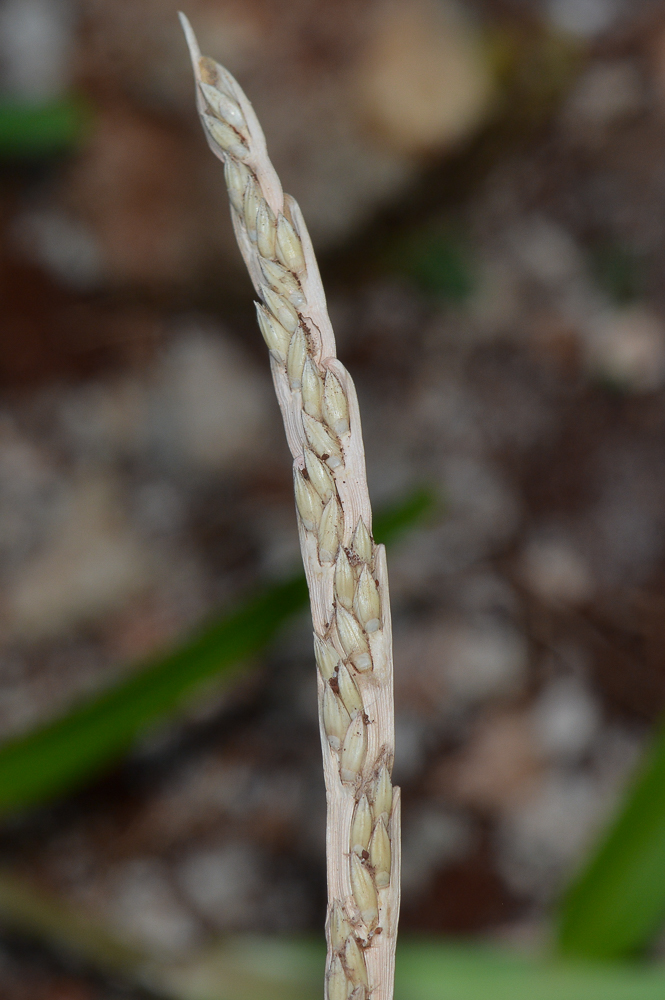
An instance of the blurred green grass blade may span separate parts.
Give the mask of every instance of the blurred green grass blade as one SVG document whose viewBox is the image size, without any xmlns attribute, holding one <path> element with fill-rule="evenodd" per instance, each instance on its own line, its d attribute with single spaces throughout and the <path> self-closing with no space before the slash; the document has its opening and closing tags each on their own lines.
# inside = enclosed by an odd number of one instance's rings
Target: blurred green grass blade
<svg viewBox="0 0 665 1000">
<path fill-rule="evenodd" d="M 613 958 L 631 955 L 648 945 L 665 919 L 665 730 L 661 730 L 650 747 L 617 817 L 589 862 L 567 892 L 562 905 L 559 926 L 559 947 L 563 954 L 587 957 Z"/>
<path fill-rule="evenodd" d="M 304 574 L 299 574 L 287 581 L 267 586 L 236 609 L 167 653 L 152 658 L 109 689 L 76 706 L 64 716 L 0 746 L 0 812 L 14 811 L 52 797 L 77 784 L 128 749 L 136 736 L 158 720 L 171 713 L 207 679 L 223 677 L 228 681 L 236 675 L 242 663 L 265 647 L 287 619 L 308 604 Z M 436 506 L 433 495 L 421 489 L 376 517 L 375 530 L 379 538 L 393 539 L 421 519 Z"/>
<path fill-rule="evenodd" d="M 73 96 L 43 103 L 34 103 L 6 98 L 0 99 L 0 157 L 5 159 L 20 158 L 39 158 L 69 150 L 79 142 L 90 122 L 90 110 L 81 99 Z"/>
<path fill-rule="evenodd" d="M 665 994 L 665 971 L 655 968 L 610 964 L 547 962 L 532 960 L 486 947 L 446 942 L 400 939 L 397 950 L 395 1000 L 661 1000 Z M 324 946 L 312 941 L 242 937 L 228 939 L 187 965 L 164 969 L 161 984 L 184 1000 L 315 1000 L 320 994 L 325 958 Z"/>
</svg>

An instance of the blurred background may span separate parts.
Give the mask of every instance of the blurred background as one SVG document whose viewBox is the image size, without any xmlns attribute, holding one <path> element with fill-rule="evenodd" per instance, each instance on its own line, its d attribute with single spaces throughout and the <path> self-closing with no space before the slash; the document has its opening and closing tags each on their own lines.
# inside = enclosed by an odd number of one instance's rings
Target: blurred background
<svg viewBox="0 0 665 1000">
<path fill-rule="evenodd" d="M 254 104 L 285 188 L 300 202 L 318 253 L 342 360 L 355 379 L 361 404 L 371 493 L 376 510 L 426 485 L 439 499 L 427 518 L 404 530 L 389 555 L 395 638 L 397 753 L 394 778 L 404 793 L 403 933 L 473 938 L 534 952 L 552 942 L 556 903 L 613 814 L 665 703 L 665 7 L 659 0 L 288 0 L 190 0 L 185 9 L 205 50 L 232 70 Z M 173 0 L 0 0 L 0 737 L 11 744 L 139 672 L 145 662 L 262 585 L 278 585 L 299 569 L 290 463 L 252 303 L 253 294 L 232 235 L 221 167 L 209 153 L 194 111 L 192 76 Z M 228 934 L 321 935 L 324 913 L 324 803 L 309 617 L 301 610 L 231 683 L 211 676 L 185 708 L 144 732 L 126 757 L 109 755 L 92 775 L 7 813 L 0 829 L 0 993 L 9 1000 L 136 1000 L 149 988 L 96 960 L 112 942 L 148 962 L 187 969 L 169 996 L 220 997 L 206 961 Z"/>
</svg>

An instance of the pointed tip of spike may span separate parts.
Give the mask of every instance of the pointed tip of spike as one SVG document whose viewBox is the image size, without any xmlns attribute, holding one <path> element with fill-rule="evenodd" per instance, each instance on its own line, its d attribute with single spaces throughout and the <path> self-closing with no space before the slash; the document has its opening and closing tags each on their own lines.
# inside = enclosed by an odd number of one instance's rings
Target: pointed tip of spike
<svg viewBox="0 0 665 1000">
<path fill-rule="evenodd" d="M 178 17 L 186 39 L 192 61 L 196 72 L 198 61 L 202 55 L 194 32 L 190 22 L 186 15 L 182 12 L 178 10 Z"/>
</svg>

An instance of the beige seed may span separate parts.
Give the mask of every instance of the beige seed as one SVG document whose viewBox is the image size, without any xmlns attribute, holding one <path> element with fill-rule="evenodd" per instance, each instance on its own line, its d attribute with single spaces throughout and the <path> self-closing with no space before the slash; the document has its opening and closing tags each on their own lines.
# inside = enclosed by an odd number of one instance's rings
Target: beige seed
<svg viewBox="0 0 665 1000">
<path fill-rule="evenodd" d="M 343 742 L 340 763 L 340 774 L 342 782 L 354 782 L 361 771 L 365 760 L 367 745 L 367 735 L 365 722 L 362 713 L 359 713 L 353 721 L 348 725 Z M 347 719 L 349 713 L 344 709 Z"/>
<path fill-rule="evenodd" d="M 331 950 L 339 952 L 345 947 L 346 940 L 351 932 L 351 926 L 346 917 L 342 906 L 340 902 L 336 900 L 332 904 L 329 922 L 329 935 Z"/>
<path fill-rule="evenodd" d="M 344 548 L 340 547 L 336 562 L 334 581 L 334 588 L 337 599 L 341 605 L 350 611 L 352 608 L 355 589 L 355 577 Z"/>
<path fill-rule="evenodd" d="M 334 955 L 327 975 L 327 1000 L 347 1000 L 350 988 L 350 984 L 338 955 Z"/>
<path fill-rule="evenodd" d="M 265 285 L 261 285 L 261 294 L 268 308 L 291 336 L 294 333 L 299 323 L 298 315 L 292 304 L 285 298 L 282 295 Z"/>
<path fill-rule="evenodd" d="M 289 335 L 282 325 L 268 312 L 262 304 L 256 302 L 255 304 L 259 326 L 265 342 L 269 349 L 279 362 L 283 364 L 286 360 L 290 339 Z"/>
<path fill-rule="evenodd" d="M 323 510 L 319 526 L 318 539 L 318 548 L 319 560 L 321 564 L 329 564 L 334 562 L 338 551 L 343 522 L 341 509 L 336 497 L 331 497 Z"/>
<path fill-rule="evenodd" d="M 211 85 L 201 82 L 200 86 L 207 103 L 216 115 L 234 128 L 246 136 L 247 132 L 246 121 L 239 105 L 229 96 Z"/>
<path fill-rule="evenodd" d="M 301 242 L 292 225 L 286 217 L 280 213 L 277 222 L 276 250 L 278 258 L 285 267 L 297 274 L 305 270 L 305 263 Z"/>
<path fill-rule="evenodd" d="M 248 148 L 237 133 L 232 127 L 212 116 L 204 113 L 202 117 L 206 130 L 217 145 L 221 148 L 223 152 L 240 159 L 245 158 L 248 154 Z"/>
<path fill-rule="evenodd" d="M 289 385 L 293 390 L 301 387 L 303 369 L 307 358 L 307 343 L 304 332 L 301 326 L 298 326 L 291 339 L 287 355 L 287 374 L 289 381 Z"/>
<path fill-rule="evenodd" d="M 341 662 L 338 669 L 338 677 L 339 693 L 351 717 L 354 718 L 357 713 L 363 711 L 363 704 L 362 699 L 357 687 L 346 666 Z"/>
<path fill-rule="evenodd" d="M 326 683 L 323 699 L 323 718 L 325 731 L 332 750 L 339 750 L 344 743 L 349 730 L 350 720 L 349 714 L 339 698 Z"/>
<path fill-rule="evenodd" d="M 334 469 L 341 465 L 342 459 L 338 443 L 331 435 L 327 428 L 319 421 L 304 412 L 302 418 L 305 435 L 310 446 L 318 456 L 326 462 L 329 467 Z"/>
<path fill-rule="evenodd" d="M 230 200 L 236 211 L 242 214 L 243 210 L 245 192 L 250 175 L 249 171 L 245 165 L 229 156 L 225 161 L 224 169 L 225 179 Z"/>
<path fill-rule="evenodd" d="M 368 633 L 376 631 L 380 626 L 380 601 L 377 586 L 366 563 L 362 568 L 354 598 L 353 609 L 356 616 Z"/>
<path fill-rule="evenodd" d="M 371 931 L 378 920 L 378 902 L 377 895 L 373 880 L 369 871 L 365 868 L 357 854 L 352 853 L 350 857 L 350 877 L 353 896 L 364 923 Z"/>
<path fill-rule="evenodd" d="M 380 818 L 375 827 L 372 836 L 369 849 L 370 863 L 374 870 L 374 875 L 377 888 L 386 888 L 390 883 L 391 861 L 391 846 L 384 820 Z"/>
<path fill-rule="evenodd" d="M 392 797 L 393 793 L 390 775 L 386 766 L 383 765 L 374 783 L 372 797 L 372 809 L 375 823 L 382 819 L 387 823 L 392 809 Z"/>
<path fill-rule="evenodd" d="M 308 414 L 317 419 L 321 420 L 321 407 L 323 391 L 323 382 L 316 366 L 309 356 L 305 362 L 302 377 L 302 393 L 303 407 Z"/>
<path fill-rule="evenodd" d="M 302 472 L 294 466 L 294 491 L 297 509 L 304 526 L 308 531 L 317 531 L 321 518 L 323 509 L 321 499 L 308 481 L 303 477 Z"/>
<path fill-rule="evenodd" d="M 328 370 L 326 374 L 323 403 L 323 415 L 326 422 L 336 434 L 341 436 L 349 431 L 349 414 L 347 398 L 339 380 L 333 372 Z"/>
<path fill-rule="evenodd" d="M 340 661 L 339 655 L 332 644 L 322 639 L 314 632 L 314 640 L 315 658 L 323 679 L 327 681 L 331 679 Z"/>
<path fill-rule="evenodd" d="M 297 279 L 294 275 L 275 260 L 261 259 L 260 266 L 265 279 L 269 285 L 282 294 L 298 309 L 305 305 L 305 299 Z"/>
<path fill-rule="evenodd" d="M 270 258 L 274 256 L 275 252 L 275 244 L 276 226 L 274 213 L 264 198 L 259 203 L 256 219 L 257 247 L 260 255 L 264 258 Z"/>
<path fill-rule="evenodd" d="M 352 544 L 353 549 L 360 559 L 366 563 L 370 564 L 372 560 L 372 552 L 373 550 L 372 539 L 362 518 L 360 518 L 355 531 Z"/>
<path fill-rule="evenodd" d="M 366 796 L 363 795 L 357 804 L 355 809 L 351 828 L 350 845 L 350 849 L 360 856 L 368 851 L 372 833 L 372 817 L 370 807 Z"/>
<path fill-rule="evenodd" d="M 363 672 L 371 669 L 372 662 L 366 637 L 355 617 L 341 606 L 336 609 L 337 628 L 342 648 L 358 671 Z"/>
<path fill-rule="evenodd" d="M 349 935 L 346 942 L 344 957 L 344 963 L 346 967 L 347 974 L 354 986 L 358 984 L 368 985 L 367 972 L 363 953 L 354 935 Z"/>
<path fill-rule="evenodd" d="M 245 191 L 243 206 L 243 213 L 248 236 L 252 242 L 256 242 L 257 238 L 257 228 L 256 228 L 258 209 L 262 199 L 261 191 L 253 175 L 250 175 Z"/>
<path fill-rule="evenodd" d="M 327 467 L 310 448 L 305 448 L 304 453 L 305 465 L 311 482 L 321 498 L 324 504 L 328 502 L 331 497 L 335 495 L 335 485 L 332 477 Z"/>
</svg>

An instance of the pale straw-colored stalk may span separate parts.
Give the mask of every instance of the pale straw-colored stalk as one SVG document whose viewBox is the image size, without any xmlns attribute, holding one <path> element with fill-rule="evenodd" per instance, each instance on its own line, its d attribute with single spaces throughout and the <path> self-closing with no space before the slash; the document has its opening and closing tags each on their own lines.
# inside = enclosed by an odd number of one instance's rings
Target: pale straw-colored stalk
<svg viewBox="0 0 665 1000">
<path fill-rule="evenodd" d="M 223 164 L 236 238 L 260 301 L 257 305 L 258 322 L 269 350 L 273 378 L 291 452 L 301 548 L 310 593 L 318 683 L 319 712 L 327 799 L 327 873 L 328 883 L 326 1000 L 392 1000 L 399 902 L 400 862 L 400 793 L 391 781 L 394 752 L 394 726 L 391 629 L 385 550 L 374 543 L 358 405 L 353 382 L 338 359 L 318 268 L 304 220 L 294 199 L 285 194 L 267 154 L 264 135 L 249 101 L 234 78 L 212 59 L 202 56 L 188 20 L 180 15 L 194 66 L 197 106 L 209 146 Z"/>
</svg>

